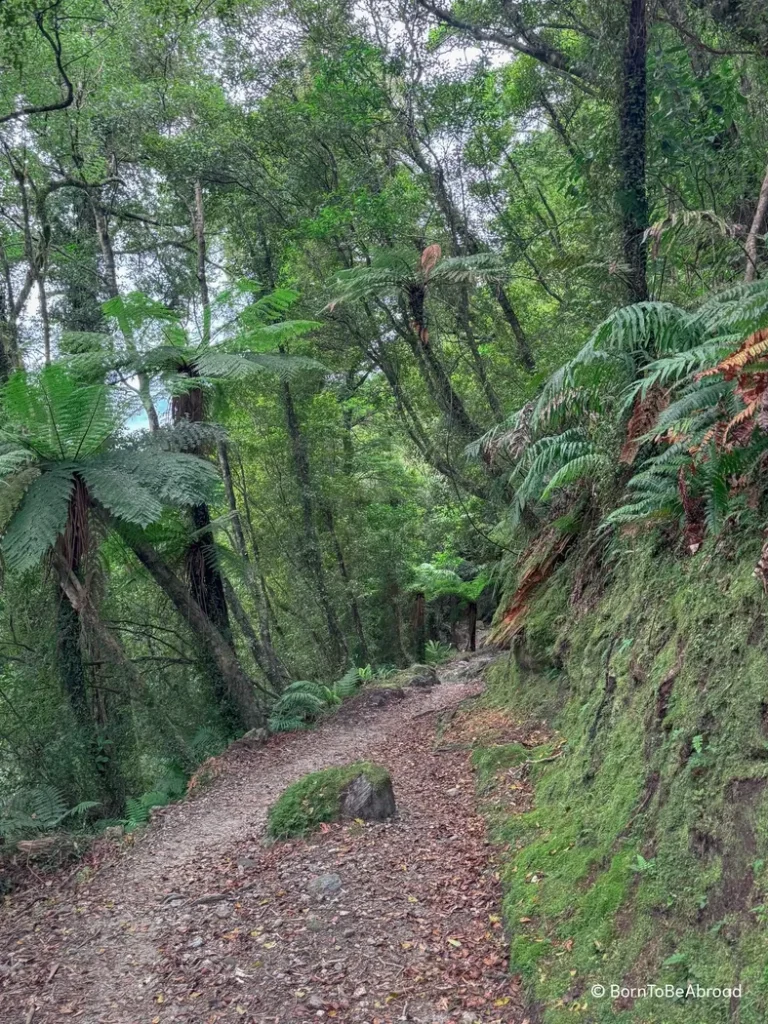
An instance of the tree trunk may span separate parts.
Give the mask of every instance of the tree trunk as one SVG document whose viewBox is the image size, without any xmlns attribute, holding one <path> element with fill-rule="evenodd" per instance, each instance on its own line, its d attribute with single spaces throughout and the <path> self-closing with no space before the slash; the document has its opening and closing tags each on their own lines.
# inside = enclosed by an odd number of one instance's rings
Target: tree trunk
<svg viewBox="0 0 768 1024">
<path fill-rule="evenodd" d="M 211 308 L 209 291 L 207 279 L 206 256 L 207 243 L 206 245 L 204 210 L 202 187 L 200 180 L 195 180 L 194 196 L 193 229 L 196 241 L 197 258 L 196 273 L 200 291 L 202 311 L 202 342 L 205 347 L 210 343 L 211 333 Z"/>
<path fill-rule="evenodd" d="M 223 637 L 231 643 L 231 630 L 227 605 L 221 573 L 218 566 L 209 510 L 207 504 L 203 503 L 190 508 L 190 517 L 195 536 L 186 549 L 185 558 L 188 579 L 193 598 Z"/>
<path fill-rule="evenodd" d="M 192 597 L 189 590 L 152 547 L 126 534 L 124 538 L 139 560 L 170 600 L 179 613 L 189 624 L 205 655 L 209 657 L 215 667 L 218 686 L 216 696 L 224 715 L 233 731 L 246 730 L 263 724 L 265 715 L 255 698 L 253 683 L 245 675 L 230 644 Z"/>
<path fill-rule="evenodd" d="M 470 601 L 468 607 L 468 650 L 473 653 L 476 649 L 477 605 L 476 601 Z"/>
<path fill-rule="evenodd" d="M 236 499 L 227 444 L 222 439 L 217 446 L 217 454 L 222 476 L 227 503 L 232 515 L 232 528 L 235 549 L 243 562 L 250 592 L 256 607 L 259 624 L 259 647 L 261 659 L 258 663 L 270 683 L 278 690 L 282 689 L 291 677 L 276 652 L 272 643 L 269 606 L 262 579 L 254 565 L 246 543 L 242 521 Z M 233 606 L 233 610 L 242 630 L 245 636 L 247 628 L 251 635 L 254 632 L 249 619 L 246 627 Z M 224 591 L 226 599 L 231 603 L 231 589 L 224 578 Z"/>
<path fill-rule="evenodd" d="M 315 504 L 311 481 L 309 462 L 304 438 L 302 434 L 290 387 L 284 381 L 282 388 L 287 427 L 289 435 L 303 518 L 304 532 L 301 554 L 309 577 L 316 587 L 318 600 L 324 613 L 328 630 L 332 664 L 339 668 L 347 656 L 346 643 L 328 592 L 322 561 L 322 554 L 315 522 Z"/>
<path fill-rule="evenodd" d="M 619 153 L 621 172 L 620 200 L 622 221 L 623 255 L 628 268 L 628 291 L 631 302 L 646 301 L 648 297 L 647 276 L 647 253 L 644 236 L 649 224 L 649 216 L 646 186 L 647 58 L 647 0 L 628 0 L 628 32 L 623 58 L 623 77 L 619 132 Z"/>
<path fill-rule="evenodd" d="M 421 664 L 425 663 L 426 659 L 426 607 L 425 594 L 418 591 L 415 595 L 414 626 L 416 651 L 416 661 Z"/>
<path fill-rule="evenodd" d="M 750 283 L 755 280 L 757 269 L 757 249 L 759 236 L 768 210 L 768 168 L 767 166 L 761 187 L 754 217 L 745 244 L 746 259 L 745 282 Z"/>
<path fill-rule="evenodd" d="M 499 422 L 504 418 L 500 401 L 489 379 L 484 359 L 477 346 L 472 325 L 469 294 L 467 286 L 462 286 L 459 299 L 458 316 L 470 353 L 475 373 L 488 402 L 490 409 Z"/>
<path fill-rule="evenodd" d="M 116 299 L 120 296 L 114 254 L 106 213 L 96 202 L 91 202 L 103 260 L 103 277 L 107 293 L 110 299 Z M 147 416 L 150 430 L 155 431 L 159 429 L 159 418 L 151 394 L 148 374 L 140 371 L 136 375 L 139 396 Z M 127 350 L 132 357 L 138 360 L 139 354 L 135 341 L 131 325 L 125 317 L 118 316 L 118 322 Z"/>
<path fill-rule="evenodd" d="M 328 531 L 332 541 L 340 575 L 344 583 L 347 593 L 352 621 L 358 641 L 358 652 L 361 664 L 365 665 L 370 662 L 370 656 L 366 639 L 361 615 L 354 587 L 354 583 L 349 574 L 341 546 L 336 531 L 333 513 L 329 506 L 325 508 L 325 518 Z"/>
<path fill-rule="evenodd" d="M 410 147 L 410 154 L 430 184 L 437 204 L 442 213 L 453 241 L 454 255 L 466 254 L 474 255 L 488 250 L 488 246 L 483 244 L 474 233 L 463 214 L 455 204 L 446 185 L 442 169 L 433 167 L 426 157 L 412 121 L 408 119 L 406 131 Z M 529 371 L 535 370 L 535 361 L 527 337 L 505 289 L 499 283 L 494 290 L 495 296 L 516 340 L 521 361 Z"/>
</svg>

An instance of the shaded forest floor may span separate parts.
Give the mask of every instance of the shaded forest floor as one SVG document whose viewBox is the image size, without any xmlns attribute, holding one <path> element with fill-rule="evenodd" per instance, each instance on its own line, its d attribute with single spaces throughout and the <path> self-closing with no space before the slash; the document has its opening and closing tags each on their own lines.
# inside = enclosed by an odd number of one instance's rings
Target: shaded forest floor
<svg viewBox="0 0 768 1024">
<path fill-rule="evenodd" d="M 212 778 L 195 799 L 166 809 L 126 853 L 107 843 L 92 855 L 93 866 L 58 876 L 12 900 L 0 922 L 0 1018 L 10 1024 L 58 1024 L 70 1020 L 98 1024 L 167 1024 L 171 1022 L 269 1024 L 331 1020 L 353 1024 L 409 1021 L 427 1024 L 509 1024 L 522 1021 L 519 990 L 507 973 L 506 947 L 499 917 L 500 891 L 483 819 L 478 814 L 467 750 L 436 746 L 436 724 L 441 714 L 481 691 L 486 654 L 467 661 L 455 661 L 441 671 L 442 684 L 430 691 L 410 690 L 402 700 L 353 699 L 316 731 L 275 737 L 256 750 L 235 745 L 211 766 Z M 264 845 L 265 811 L 286 785 L 305 773 L 358 759 L 377 760 L 391 769 L 398 805 L 398 819 L 381 824 L 339 823 L 306 840 Z"/>
</svg>

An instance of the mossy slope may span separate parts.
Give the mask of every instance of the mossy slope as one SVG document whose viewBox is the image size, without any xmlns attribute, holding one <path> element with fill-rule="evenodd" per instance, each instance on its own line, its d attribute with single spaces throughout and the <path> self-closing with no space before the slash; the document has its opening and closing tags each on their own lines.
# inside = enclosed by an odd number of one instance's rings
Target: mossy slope
<svg viewBox="0 0 768 1024">
<path fill-rule="evenodd" d="M 566 741 L 562 758 L 534 768 L 535 810 L 505 819 L 496 829 L 510 850 L 504 874 L 505 912 L 512 939 L 512 969 L 521 972 L 546 1024 L 574 1021 L 718 1024 L 727 1021 L 754 1024 L 768 1020 L 768 759 L 768 642 L 763 638 L 767 603 L 752 577 L 753 558 L 728 563 L 706 552 L 684 562 L 635 547 L 614 568 L 613 583 L 590 613 L 579 616 L 569 605 L 573 567 L 562 566 L 531 612 L 523 649 L 495 668 L 490 698 L 538 717 L 548 715 Z M 638 987 L 648 983 L 743 988 L 742 999 L 595 999 L 589 992 L 594 984 Z"/>
</svg>

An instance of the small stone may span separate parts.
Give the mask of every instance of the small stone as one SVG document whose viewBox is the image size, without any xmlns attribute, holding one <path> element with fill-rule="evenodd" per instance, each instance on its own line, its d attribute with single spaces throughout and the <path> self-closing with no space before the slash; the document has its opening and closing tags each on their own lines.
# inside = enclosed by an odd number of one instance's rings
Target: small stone
<svg viewBox="0 0 768 1024">
<path fill-rule="evenodd" d="M 367 988 L 363 985 L 359 985 L 355 990 L 353 994 L 353 999 L 360 999 L 364 998 L 367 994 Z"/>
<path fill-rule="evenodd" d="M 252 858 L 246 857 L 242 857 L 237 860 L 238 866 L 244 869 L 251 869 L 257 867 L 257 862 Z"/>
<path fill-rule="evenodd" d="M 306 1001 L 307 1007 L 314 1010 L 322 1010 L 325 1005 L 323 998 L 317 994 L 315 993 L 309 995 Z"/>
<path fill-rule="evenodd" d="M 410 670 L 414 673 L 409 680 L 408 685 L 417 688 L 430 688 L 440 684 L 440 680 L 434 667 L 425 665 L 414 665 Z"/>
<path fill-rule="evenodd" d="M 190 948 L 200 948 L 204 943 L 203 937 L 195 937 L 188 944 Z"/>
<path fill-rule="evenodd" d="M 345 938 L 349 938 L 353 937 L 356 933 L 354 928 L 347 928 L 343 930 L 342 935 Z"/>
<path fill-rule="evenodd" d="M 228 904 L 224 904 L 217 907 L 216 911 L 216 915 L 220 918 L 225 918 L 229 916 L 232 908 Z"/>
<path fill-rule="evenodd" d="M 446 790 L 446 795 L 452 797 L 458 796 L 460 792 L 460 787 L 453 787 Z"/>
<path fill-rule="evenodd" d="M 309 886 L 310 892 L 318 896 L 330 895 L 337 892 L 341 889 L 342 885 L 341 879 L 339 875 L 335 873 L 318 875 L 310 881 Z"/>
</svg>

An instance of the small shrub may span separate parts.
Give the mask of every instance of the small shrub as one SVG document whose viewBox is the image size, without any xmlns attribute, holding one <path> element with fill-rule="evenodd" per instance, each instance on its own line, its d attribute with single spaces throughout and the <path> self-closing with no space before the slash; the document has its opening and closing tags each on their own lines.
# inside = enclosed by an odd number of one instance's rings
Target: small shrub
<svg viewBox="0 0 768 1024">
<path fill-rule="evenodd" d="M 61 793 L 53 786 L 21 788 L 0 803 L 0 837 L 8 847 L 12 847 L 21 840 L 34 839 L 57 829 L 66 821 L 84 814 L 89 810 L 98 806 L 98 802 L 88 801 L 67 809 Z"/>
<path fill-rule="evenodd" d="M 304 835 L 316 828 L 321 824 L 338 820 L 341 813 L 341 798 L 344 788 L 362 772 L 374 783 L 390 778 L 386 768 L 367 762 L 359 762 L 347 766 L 330 768 L 304 776 L 286 789 L 269 811 L 267 822 L 268 835 L 280 839 Z"/>
<path fill-rule="evenodd" d="M 356 692 L 361 681 L 368 678 L 372 671 L 369 665 L 362 669 L 354 667 L 350 668 L 342 677 L 330 686 L 306 680 L 298 680 L 289 685 L 272 707 L 268 723 L 270 731 L 275 732 L 293 731 L 309 728 L 327 709 L 339 705 L 343 699 L 352 695 Z"/>
<path fill-rule="evenodd" d="M 431 640 L 426 643 L 425 652 L 425 657 L 427 664 L 432 665 L 442 664 L 450 658 L 455 651 L 451 645 L 438 641 Z"/>
</svg>

